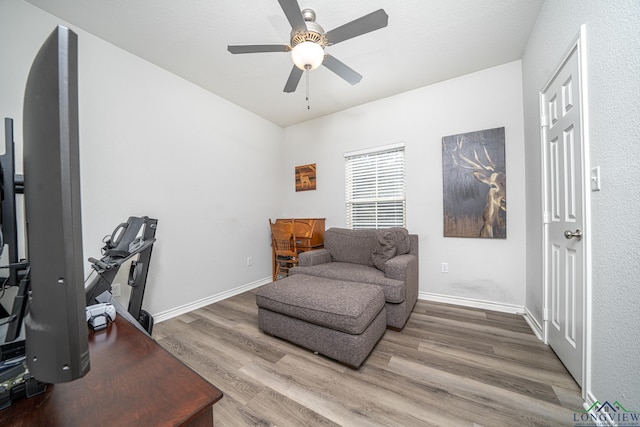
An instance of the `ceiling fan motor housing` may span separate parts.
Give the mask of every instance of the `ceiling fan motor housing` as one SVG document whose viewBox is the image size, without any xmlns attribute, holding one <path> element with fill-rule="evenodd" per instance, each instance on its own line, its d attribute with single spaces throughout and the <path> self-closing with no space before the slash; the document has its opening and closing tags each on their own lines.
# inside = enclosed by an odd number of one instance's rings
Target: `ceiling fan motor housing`
<svg viewBox="0 0 640 427">
<path fill-rule="evenodd" d="M 315 12 L 311 9 L 307 8 L 302 10 L 302 14 L 304 18 L 307 30 L 302 32 L 298 31 L 292 31 L 291 36 L 291 46 L 292 48 L 301 43 L 307 41 L 315 43 L 324 48 L 327 45 L 326 34 L 325 30 L 320 25 L 315 22 L 316 16 Z"/>
</svg>

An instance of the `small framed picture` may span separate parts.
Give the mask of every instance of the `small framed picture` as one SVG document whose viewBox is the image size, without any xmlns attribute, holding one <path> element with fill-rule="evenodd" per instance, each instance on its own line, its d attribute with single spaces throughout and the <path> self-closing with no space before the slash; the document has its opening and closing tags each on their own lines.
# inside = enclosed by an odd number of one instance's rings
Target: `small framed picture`
<svg viewBox="0 0 640 427">
<path fill-rule="evenodd" d="M 316 190 L 316 164 L 314 163 L 295 167 L 295 185 L 296 191 L 301 191 Z"/>
</svg>

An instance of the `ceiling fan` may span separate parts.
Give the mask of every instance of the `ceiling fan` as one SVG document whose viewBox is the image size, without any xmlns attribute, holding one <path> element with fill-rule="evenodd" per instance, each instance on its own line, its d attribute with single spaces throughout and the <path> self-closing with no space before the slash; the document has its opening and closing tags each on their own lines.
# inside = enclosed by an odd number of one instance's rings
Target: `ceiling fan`
<svg viewBox="0 0 640 427">
<path fill-rule="evenodd" d="M 273 52 L 291 52 L 294 64 L 283 91 L 288 93 L 295 92 L 304 70 L 313 70 L 322 64 L 349 83 L 355 85 L 362 79 L 361 75 L 345 64 L 329 54 L 324 52 L 324 48 L 375 30 L 386 27 L 388 23 L 388 16 L 382 8 L 327 32 L 320 25 L 315 22 L 316 14 L 312 9 L 307 8 L 300 10 L 297 0 L 278 0 L 292 28 L 289 44 L 237 45 L 229 45 L 227 50 L 233 54 Z"/>
</svg>

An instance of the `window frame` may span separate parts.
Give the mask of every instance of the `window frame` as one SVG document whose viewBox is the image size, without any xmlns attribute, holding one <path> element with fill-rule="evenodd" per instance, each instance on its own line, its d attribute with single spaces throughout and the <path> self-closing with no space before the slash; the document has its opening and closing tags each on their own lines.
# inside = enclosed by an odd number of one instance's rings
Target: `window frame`
<svg viewBox="0 0 640 427">
<path fill-rule="evenodd" d="M 345 191 L 347 227 L 353 229 L 372 229 L 394 227 L 406 227 L 406 162 L 405 143 L 399 143 L 359 150 L 345 153 Z"/>
</svg>

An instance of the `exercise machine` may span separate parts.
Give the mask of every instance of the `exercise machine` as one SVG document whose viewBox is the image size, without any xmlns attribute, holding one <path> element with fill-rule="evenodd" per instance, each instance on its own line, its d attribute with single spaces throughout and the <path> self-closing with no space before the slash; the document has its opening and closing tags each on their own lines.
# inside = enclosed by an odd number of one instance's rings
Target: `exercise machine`
<svg viewBox="0 0 640 427">
<path fill-rule="evenodd" d="M 132 288 L 127 311 L 143 328 L 150 336 L 153 328 L 153 318 L 149 313 L 142 309 L 142 305 L 152 251 L 158 220 L 147 217 L 137 217 L 131 216 L 126 223 L 122 223 L 116 227 L 112 234 L 104 239 L 105 245 L 102 249 L 102 259 L 88 258 L 92 268 L 98 274 L 85 285 L 86 302 L 87 306 L 98 303 L 108 302 L 111 298 L 112 284 L 120 268 L 125 263 L 137 255 L 137 259 L 131 261 L 127 284 Z"/>
</svg>

